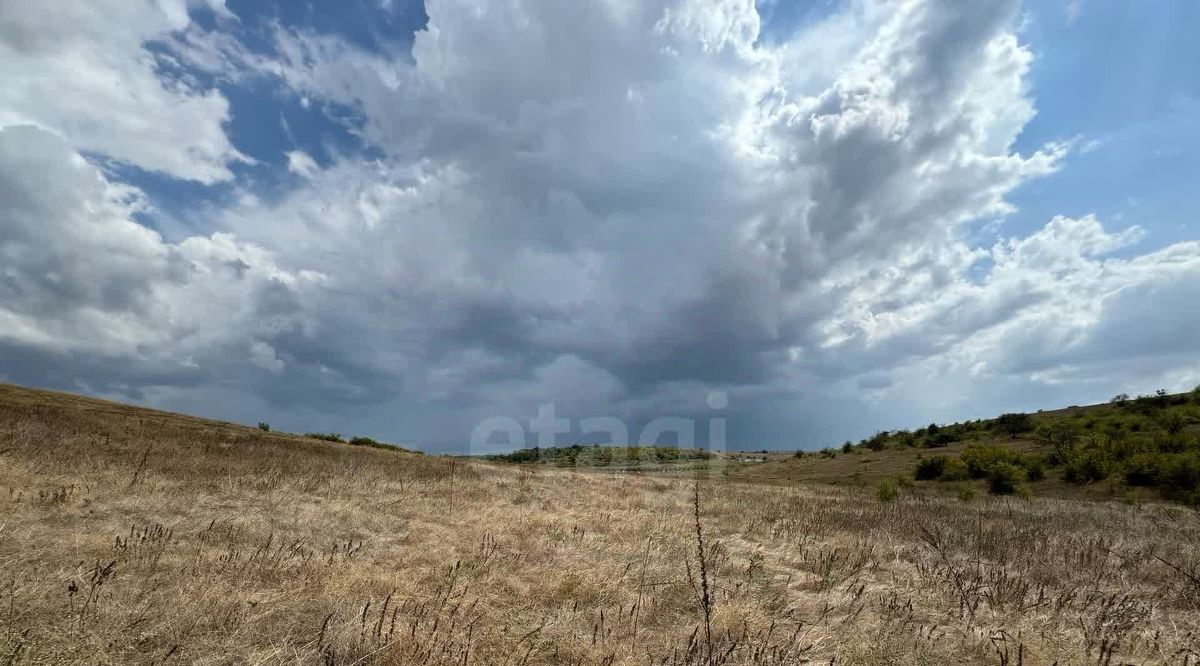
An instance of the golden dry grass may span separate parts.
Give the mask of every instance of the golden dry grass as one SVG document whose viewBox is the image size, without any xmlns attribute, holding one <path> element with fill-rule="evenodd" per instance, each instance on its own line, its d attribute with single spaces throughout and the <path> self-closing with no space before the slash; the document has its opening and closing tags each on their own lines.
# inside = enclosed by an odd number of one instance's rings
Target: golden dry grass
<svg viewBox="0 0 1200 666">
<path fill-rule="evenodd" d="M 699 506 L 706 548 L 699 561 L 691 479 L 517 468 L 333 444 L 0 385 L 0 664 L 601 664 L 984 663 L 1196 663 L 1200 656 L 1200 518 L 1182 507 L 1041 499 L 960 501 L 905 491 L 896 503 L 880 504 L 871 492 L 848 488 L 740 484 L 702 477 Z M 701 569 L 707 572 L 712 597 L 711 638 L 706 638 Z"/>
</svg>

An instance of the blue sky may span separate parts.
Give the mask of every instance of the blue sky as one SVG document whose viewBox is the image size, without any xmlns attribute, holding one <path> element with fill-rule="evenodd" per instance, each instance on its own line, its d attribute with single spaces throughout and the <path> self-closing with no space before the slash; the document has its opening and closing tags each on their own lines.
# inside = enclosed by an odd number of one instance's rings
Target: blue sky
<svg viewBox="0 0 1200 666">
<path fill-rule="evenodd" d="M 1147 244 L 1159 245 L 1194 238 L 1195 212 L 1200 204 L 1200 194 L 1192 184 L 1200 170 L 1200 155 L 1187 147 L 1200 145 L 1200 79 L 1191 63 L 1200 62 L 1200 49 L 1190 28 L 1200 22 L 1200 8 L 1190 2 L 1132 4 L 1094 1 L 1081 4 L 1078 17 L 1071 21 L 1049 2 L 1034 9 L 1025 33 L 1039 55 L 1030 81 L 1038 100 L 1039 115 L 1027 126 L 1017 147 L 1037 144 L 1058 137 L 1080 136 L 1085 146 L 1095 141 L 1095 147 L 1072 159 L 1070 167 L 1016 195 L 1013 201 L 1034 219 L 1054 211 L 1076 214 L 1091 210 L 1107 218 L 1142 225 L 1148 230 Z"/>
<path fill-rule="evenodd" d="M 1196 186 L 1200 168 L 1200 49 L 1190 37 L 1200 11 L 1189 2 L 875 0 L 741 3 L 730 0 L 649 0 L 588 6 L 453 0 L 266 3 L 233 0 L 67 3 L 20 1 L 0 8 L 0 186 L 10 205 L 0 216 L 0 247 L 9 263 L 0 286 L 0 378 L 288 429 L 354 432 L 437 450 L 469 450 L 473 426 L 498 416 L 525 424 L 547 403 L 568 419 L 615 415 L 635 432 L 659 415 L 712 418 L 709 396 L 724 395 L 733 447 L 816 447 L 884 429 L 1105 399 L 1111 394 L 1200 384 Z"/>
</svg>

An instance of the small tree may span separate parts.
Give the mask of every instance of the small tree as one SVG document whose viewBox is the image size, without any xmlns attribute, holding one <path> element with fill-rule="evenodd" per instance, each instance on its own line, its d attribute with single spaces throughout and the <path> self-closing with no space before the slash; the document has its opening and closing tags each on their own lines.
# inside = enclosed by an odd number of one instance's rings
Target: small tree
<svg viewBox="0 0 1200 666">
<path fill-rule="evenodd" d="M 934 480 L 940 478 L 946 466 L 947 457 L 942 455 L 937 455 L 922 459 L 918 462 L 913 476 L 918 480 Z"/>
<path fill-rule="evenodd" d="M 271 432 L 271 426 L 266 422 L 259 422 L 257 425 L 258 429 L 265 432 Z"/>
<path fill-rule="evenodd" d="M 887 445 L 888 432 L 884 431 L 879 433 L 878 433 L 871 438 L 865 441 L 865 446 L 872 451 L 882 451 Z"/>
<path fill-rule="evenodd" d="M 1053 462 L 1063 463 L 1070 457 L 1079 436 L 1078 432 L 1071 424 L 1062 421 L 1037 427 L 1037 438 L 1044 443 L 1054 448 Z"/>
<path fill-rule="evenodd" d="M 1034 430 L 1032 418 L 1028 414 L 1022 413 L 1007 413 L 1000 416 L 996 419 L 996 428 L 1001 432 L 1007 434 L 1014 439 L 1020 434 Z"/>
<path fill-rule="evenodd" d="M 1015 492 L 1018 484 L 1022 482 L 1025 477 L 1024 472 L 1021 468 L 1006 462 L 995 463 L 988 474 L 988 484 L 990 493 L 998 495 L 1009 495 Z"/>
<path fill-rule="evenodd" d="M 1110 400 L 1110 404 L 1120 407 L 1126 405 L 1130 399 L 1130 396 L 1126 393 L 1120 393 L 1115 396 Z"/>
</svg>

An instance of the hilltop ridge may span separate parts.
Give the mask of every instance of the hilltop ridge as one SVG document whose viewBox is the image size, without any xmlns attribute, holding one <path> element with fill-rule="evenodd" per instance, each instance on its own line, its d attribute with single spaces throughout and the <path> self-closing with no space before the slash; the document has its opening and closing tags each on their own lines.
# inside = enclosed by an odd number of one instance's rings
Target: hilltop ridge
<svg viewBox="0 0 1200 666">
<path fill-rule="evenodd" d="M 935 489 L 969 492 L 1029 493 L 1075 497 L 1166 498 L 1190 504 L 1200 504 L 1200 386 L 1190 392 L 1173 394 L 1162 391 L 1134 398 L 1122 393 L 1105 403 L 1026 413 L 1008 413 L 997 417 L 942 425 L 934 424 L 913 430 L 884 431 L 855 443 L 847 442 L 841 447 L 772 457 L 767 463 L 730 468 L 728 475 L 733 480 L 785 484 L 804 482 L 868 485 L 891 479 Z"/>
</svg>

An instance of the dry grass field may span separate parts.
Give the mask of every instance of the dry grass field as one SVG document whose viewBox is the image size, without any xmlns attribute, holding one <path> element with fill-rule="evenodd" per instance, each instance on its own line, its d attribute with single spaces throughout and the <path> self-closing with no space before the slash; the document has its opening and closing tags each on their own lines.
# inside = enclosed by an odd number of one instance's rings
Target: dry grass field
<svg viewBox="0 0 1200 666">
<path fill-rule="evenodd" d="M 985 497 L 968 502 L 911 488 L 885 504 L 869 488 L 739 483 L 704 473 L 697 479 L 507 466 L 333 444 L 74 397 L 0 386 L 0 664 L 937 664 L 948 663 L 1047 664 L 1200 663 L 1200 521 L 1195 511 L 1174 505 Z"/>
</svg>

